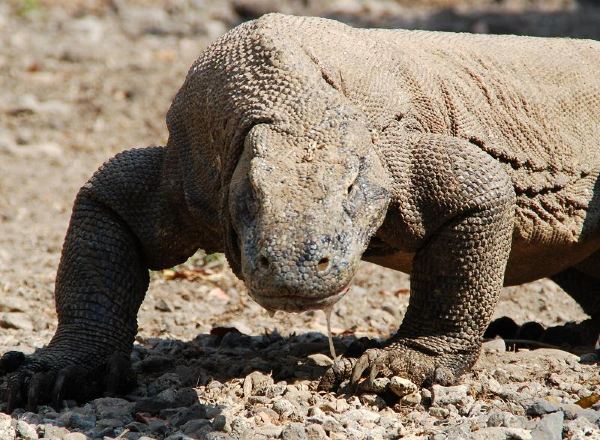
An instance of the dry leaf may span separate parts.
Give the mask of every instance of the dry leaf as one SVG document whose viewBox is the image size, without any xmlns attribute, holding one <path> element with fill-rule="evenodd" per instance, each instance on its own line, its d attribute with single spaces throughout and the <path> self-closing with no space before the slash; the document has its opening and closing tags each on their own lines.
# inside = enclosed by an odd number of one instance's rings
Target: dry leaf
<svg viewBox="0 0 600 440">
<path fill-rule="evenodd" d="M 578 405 L 582 408 L 586 409 L 591 407 L 600 400 L 600 395 L 598 394 L 594 393 L 589 396 L 583 398 L 574 403 Z"/>
</svg>

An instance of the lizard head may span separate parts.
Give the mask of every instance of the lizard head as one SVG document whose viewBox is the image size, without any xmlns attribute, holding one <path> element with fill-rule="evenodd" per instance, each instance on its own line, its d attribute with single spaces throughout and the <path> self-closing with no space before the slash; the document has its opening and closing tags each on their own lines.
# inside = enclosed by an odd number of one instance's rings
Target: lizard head
<svg viewBox="0 0 600 440">
<path fill-rule="evenodd" d="M 233 239 L 234 252 L 239 255 L 239 270 L 253 298 L 268 310 L 300 311 L 330 307 L 343 295 L 351 281 L 370 239 L 384 219 L 389 199 L 387 174 L 375 152 L 370 132 L 355 120 L 324 129 L 302 130 L 298 132 L 271 123 L 257 124 L 246 134 L 242 154 L 232 177 L 228 199 Z"/>
</svg>

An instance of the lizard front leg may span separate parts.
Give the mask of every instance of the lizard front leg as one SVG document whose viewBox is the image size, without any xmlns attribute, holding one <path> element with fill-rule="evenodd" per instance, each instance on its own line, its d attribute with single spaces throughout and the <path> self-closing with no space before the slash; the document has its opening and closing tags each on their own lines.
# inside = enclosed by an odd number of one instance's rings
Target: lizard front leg
<svg viewBox="0 0 600 440">
<path fill-rule="evenodd" d="M 400 161 L 408 170 L 400 172 L 407 183 L 398 193 L 413 194 L 401 202 L 402 218 L 417 219 L 408 229 L 422 231 L 419 246 L 413 259 L 409 307 L 399 331 L 385 343 L 383 348 L 369 349 L 357 361 L 347 360 L 339 361 L 322 379 L 321 388 L 332 389 L 345 379 L 365 389 L 374 389 L 374 379 L 379 375 L 388 376 L 397 375 L 409 378 L 419 385 L 434 382 L 449 384 L 453 382 L 475 362 L 479 354 L 482 336 L 491 318 L 502 284 L 511 244 L 515 196 L 510 180 L 497 162 L 470 143 L 458 139 L 431 135 L 420 135 L 411 138 L 405 160 Z M 368 379 L 361 382 L 363 373 L 370 370 Z"/>
<path fill-rule="evenodd" d="M 57 406 L 63 398 L 88 399 L 103 392 L 116 393 L 130 386 L 134 379 L 129 366 L 129 356 L 137 329 L 137 313 L 149 283 L 148 269 L 168 267 L 184 261 L 201 246 L 210 248 L 212 242 L 204 238 L 211 235 L 187 212 L 176 163 L 168 163 L 168 158 L 177 154 L 162 147 L 128 150 L 105 163 L 81 189 L 75 201 L 57 275 L 55 294 L 58 317 L 58 328 L 50 343 L 29 356 L 13 352 L 5 354 L 0 361 L 0 367 L 7 375 L 3 399 L 9 410 L 25 405 L 31 408 L 51 400 Z"/>
</svg>

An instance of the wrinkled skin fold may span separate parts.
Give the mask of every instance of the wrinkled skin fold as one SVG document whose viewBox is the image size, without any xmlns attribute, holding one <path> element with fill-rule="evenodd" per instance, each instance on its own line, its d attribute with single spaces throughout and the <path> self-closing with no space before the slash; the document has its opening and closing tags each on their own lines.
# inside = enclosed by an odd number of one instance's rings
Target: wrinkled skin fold
<svg viewBox="0 0 600 440">
<path fill-rule="evenodd" d="M 600 205 L 595 189 L 600 171 L 600 43 L 590 41 L 357 29 L 329 20 L 272 14 L 237 27 L 212 44 L 192 66 L 167 115 L 168 145 L 128 150 L 107 161 L 77 193 L 56 280 L 57 331 L 49 344 L 28 357 L 11 351 L 1 358 L 2 396 L 6 411 L 71 398 L 82 401 L 98 395 L 122 393 L 136 383 L 128 361 L 137 328 L 136 316 L 149 283 L 148 272 L 182 263 L 199 249 L 225 253 L 234 272 L 247 284 L 251 296 L 268 310 L 299 311 L 329 307 L 343 296 L 361 259 L 412 274 L 409 308 L 397 333 L 380 347 L 371 347 L 357 358 L 342 358 L 322 377 L 321 389 L 337 389 L 344 381 L 359 391 L 380 376 L 401 375 L 419 384 L 454 383 L 476 360 L 501 287 L 549 276 L 576 299 L 592 318 L 585 324 L 587 335 L 599 327 Z M 544 333 L 533 325 L 526 331 Z"/>
</svg>

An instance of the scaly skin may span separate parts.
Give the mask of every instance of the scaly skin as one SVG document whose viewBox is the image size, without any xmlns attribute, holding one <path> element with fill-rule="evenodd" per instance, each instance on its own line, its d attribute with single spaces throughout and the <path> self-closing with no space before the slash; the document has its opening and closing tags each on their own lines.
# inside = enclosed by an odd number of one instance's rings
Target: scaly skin
<svg viewBox="0 0 600 440">
<path fill-rule="evenodd" d="M 330 306 L 344 293 L 361 259 L 411 273 L 411 296 L 408 311 L 398 332 L 382 347 L 369 349 L 358 360 L 342 359 L 323 376 L 321 388 L 334 389 L 345 379 L 356 385 L 368 369 L 367 385 L 378 375 L 403 374 L 418 383 L 452 383 L 475 362 L 501 287 L 552 275 L 595 319 L 600 312 L 597 289 L 600 204 L 594 192 L 600 169 L 600 43 L 589 41 L 356 29 L 329 20 L 269 15 L 234 29 L 209 47 L 193 66 L 167 114 L 168 146 L 128 151 L 114 158 L 99 170 L 77 196 L 57 278 L 56 293 L 59 329 L 49 345 L 29 357 L 10 352 L 1 359 L 0 366 L 7 374 L 5 398 L 9 408 L 59 400 L 70 395 L 82 400 L 104 391 L 115 394 L 132 383 L 127 360 L 136 331 L 136 314 L 148 284 L 147 270 L 168 267 L 184 261 L 199 248 L 225 252 L 234 272 L 247 283 L 251 295 L 266 308 L 297 311 Z"/>
</svg>

